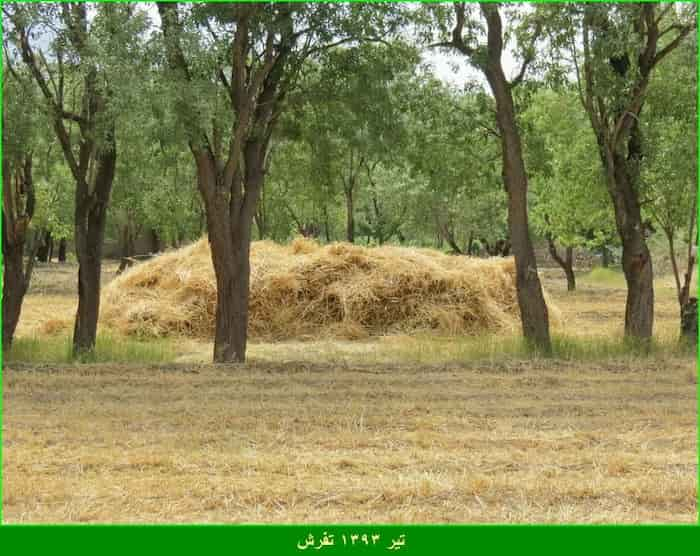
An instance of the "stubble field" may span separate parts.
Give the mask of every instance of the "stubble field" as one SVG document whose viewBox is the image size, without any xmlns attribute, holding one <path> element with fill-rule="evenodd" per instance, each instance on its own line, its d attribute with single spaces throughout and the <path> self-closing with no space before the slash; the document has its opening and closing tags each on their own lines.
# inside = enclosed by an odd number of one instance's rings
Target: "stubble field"
<svg viewBox="0 0 700 556">
<path fill-rule="evenodd" d="M 518 349 L 516 340 L 508 337 L 465 339 L 390 337 L 364 342 L 292 342 L 251 345 L 249 364 L 234 369 L 206 364 L 212 346 L 192 341 L 172 343 L 170 361 L 149 364 L 108 362 L 87 364 L 22 362 L 10 354 L 3 369 L 3 519 L 7 522 L 445 522 L 695 522 L 697 518 L 697 373 L 694 355 L 674 349 L 679 320 L 670 280 L 656 281 L 658 348 L 647 357 L 617 349 L 624 308 L 624 283 L 613 275 L 581 280 L 578 292 L 568 295 L 558 271 L 546 271 L 545 285 L 562 314 L 556 358 L 529 358 Z M 20 343 L 35 334 L 40 323 L 74 304 L 72 268 L 40 267 L 18 331 Z"/>
</svg>

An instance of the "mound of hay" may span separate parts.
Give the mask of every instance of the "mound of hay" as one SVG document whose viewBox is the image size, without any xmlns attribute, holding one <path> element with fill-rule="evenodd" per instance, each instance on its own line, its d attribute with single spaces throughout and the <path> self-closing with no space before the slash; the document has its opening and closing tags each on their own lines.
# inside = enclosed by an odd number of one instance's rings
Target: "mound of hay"
<svg viewBox="0 0 700 556">
<path fill-rule="evenodd" d="M 471 334 L 513 329 L 519 325 L 513 259 L 476 259 L 446 255 L 433 250 L 395 247 L 368 248 L 342 243 L 321 246 L 311 240 L 297 239 L 286 247 L 264 240 L 252 244 L 249 337 L 262 340 L 325 337 L 360 339 L 370 335 L 427 331 L 449 335 Z M 208 339 L 213 335 L 216 300 L 216 284 L 207 240 L 203 239 L 180 250 L 164 254 L 130 269 L 110 283 L 103 291 L 101 323 L 126 334 L 149 337 L 180 335 Z"/>
</svg>

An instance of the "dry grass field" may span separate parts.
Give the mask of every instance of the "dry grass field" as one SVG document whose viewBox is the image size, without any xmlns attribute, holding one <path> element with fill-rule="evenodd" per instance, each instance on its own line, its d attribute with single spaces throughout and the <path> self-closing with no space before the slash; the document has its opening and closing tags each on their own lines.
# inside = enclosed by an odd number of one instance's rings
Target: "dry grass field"
<svg viewBox="0 0 700 556">
<path fill-rule="evenodd" d="M 555 358 L 527 357 L 510 336 L 466 339 L 396 336 L 358 342 L 340 341 L 257 343 L 251 346 L 249 364 L 234 369 L 210 365 L 211 344 L 179 340 L 168 347 L 168 360 L 155 363 L 102 362 L 89 364 L 25 361 L 11 352 L 3 370 L 3 519 L 7 522 L 405 522 L 544 522 L 548 523 L 695 522 L 697 518 L 697 373 L 694 355 L 677 351 L 678 317 L 670 279 L 657 280 L 657 348 L 644 357 L 619 348 L 624 302 L 624 281 L 612 272 L 580 277 L 578 292 L 568 294 L 559 271 L 545 271 L 545 286 L 562 313 Z M 39 267 L 20 325 L 17 350 L 48 320 L 72 307 L 75 267 Z"/>
</svg>

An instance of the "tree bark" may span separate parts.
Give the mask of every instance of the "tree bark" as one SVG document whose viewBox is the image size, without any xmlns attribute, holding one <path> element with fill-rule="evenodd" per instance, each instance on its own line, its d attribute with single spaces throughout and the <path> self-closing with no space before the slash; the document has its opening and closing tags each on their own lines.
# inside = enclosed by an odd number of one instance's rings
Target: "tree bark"
<svg viewBox="0 0 700 556">
<path fill-rule="evenodd" d="M 567 291 L 575 291 L 576 287 L 575 275 L 573 269 L 573 248 L 569 246 L 565 248 L 565 257 L 563 258 L 559 255 L 554 241 L 551 235 L 547 235 L 548 249 L 552 257 L 561 267 L 564 270 L 567 281 Z"/>
</svg>

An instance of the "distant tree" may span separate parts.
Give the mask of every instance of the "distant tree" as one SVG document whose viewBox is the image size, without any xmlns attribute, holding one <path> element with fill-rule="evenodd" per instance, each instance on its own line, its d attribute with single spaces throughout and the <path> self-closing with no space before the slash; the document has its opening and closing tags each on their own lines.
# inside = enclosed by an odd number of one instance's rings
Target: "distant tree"
<svg viewBox="0 0 700 556">
<path fill-rule="evenodd" d="M 523 116 L 526 149 L 532 194 L 531 215 L 534 229 L 546 239 L 551 256 L 564 270 L 569 291 L 573 291 L 576 285 L 573 263 L 573 249 L 578 248 L 601 249 L 607 248 L 610 237 L 615 237 L 614 218 L 605 187 L 604 177 L 595 153 L 595 140 L 583 110 L 577 107 L 577 99 L 568 91 L 555 92 L 551 90 L 542 90 L 536 94 L 531 104 Z M 564 248 L 564 255 L 557 250 L 557 243 Z"/>
</svg>

